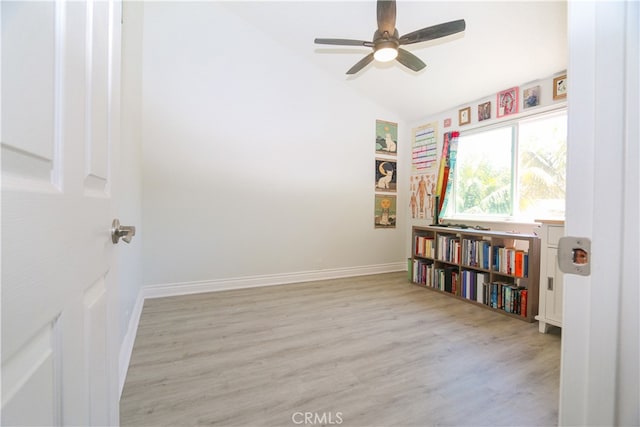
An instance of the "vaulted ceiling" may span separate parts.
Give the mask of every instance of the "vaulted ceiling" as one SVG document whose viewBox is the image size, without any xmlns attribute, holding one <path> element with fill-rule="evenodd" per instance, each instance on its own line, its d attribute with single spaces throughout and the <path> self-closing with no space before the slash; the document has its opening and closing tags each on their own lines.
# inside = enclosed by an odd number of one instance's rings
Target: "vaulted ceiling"
<svg viewBox="0 0 640 427">
<path fill-rule="evenodd" d="M 405 47 L 423 60 L 428 66 L 417 74 L 396 62 L 382 64 L 374 62 L 352 77 L 344 73 L 354 64 L 370 52 L 370 48 L 318 45 L 314 44 L 314 37 L 371 40 L 376 26 L 376 1 L 281 1 L 225 2 L 228 8 L 296 55 L 324 69 L 328 77 L 341 80 L 358 92 L 395 112 L 408 121 L 413 121 L 460 105 L 510 87 L 549 76 L 567 68 L 566 1 L 560 1 L 397 1 L 397 28 L 401 35 L 428 26 L 459 19 L 466 19 L 466 32 L 437 40 L 411 45 Z M 228 42 L 232 43 L 235 35 L 231 34 Z"/>
</svg>

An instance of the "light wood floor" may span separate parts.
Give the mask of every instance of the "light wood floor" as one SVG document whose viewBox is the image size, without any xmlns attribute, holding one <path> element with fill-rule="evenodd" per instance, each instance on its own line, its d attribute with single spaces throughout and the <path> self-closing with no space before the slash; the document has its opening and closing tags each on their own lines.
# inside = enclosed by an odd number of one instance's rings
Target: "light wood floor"
<svg viewBox="0 0 640 427">
<path fill-rule="evenodd" d="M 326 425 L 359 426 L 421 426 L 440 425 L 463 426 L 497 425 L 510 426 L 549 426 L 557 424 L 560 346 L 560 334 L 538 334 L 537 325 L 513 319 L 408 283 L 405 272 L 380 275 L 146 300 L 121 401 L 121 425 L 126 426 L 174 426 L 209 425 L 232 426 L 301 426 L 306 412 L 310 412 Z"/>
</svg>

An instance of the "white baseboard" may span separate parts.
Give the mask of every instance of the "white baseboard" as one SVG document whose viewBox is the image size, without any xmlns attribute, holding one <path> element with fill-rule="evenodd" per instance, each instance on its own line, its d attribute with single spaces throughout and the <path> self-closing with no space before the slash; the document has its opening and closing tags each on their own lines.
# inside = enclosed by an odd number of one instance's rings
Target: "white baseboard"
<svg viewBox="0 0 640 427">
<path fill-rule="evenodd" d="M 119 356 L 119 395 L 122 396 L 123 389 L 125 382 L 136 336 L 144 302 L 143 291 L 142 289 L 138 294 L 131 315 L 129 319 L 129 323 L 126 334 L 121 345 Z"/>
<path fill-rule="evenodd" d="M 341 268 L 326 270 L 320 270 L 280 274 L 240 277 L 236 278 L 201 281 L 172 283 L 168 284 L 149 285 L 144 287 L 144 298 L 156 298 L 218 291 L 278 285 L 331 279 L 402 271 L 406 271 L 407 267 L 406 262 L 392 263 L 366 266 Z"/>
<path fill-rule="evenodd" d="M 407 262 L 392 263 L 354 267 L 280 274 L 252 276 L 226 279 L 151 285 L 143 286 L 139 293 L 130 318 L 128 328 L 120 350 L 119 361 L 119 388 L 121 397 L 127 373 L 144 302 L 146 299 L 202 293 L 267 286 L 306 282 L 368 275 L 395 272 L 407 270 Z"/>
</svg>

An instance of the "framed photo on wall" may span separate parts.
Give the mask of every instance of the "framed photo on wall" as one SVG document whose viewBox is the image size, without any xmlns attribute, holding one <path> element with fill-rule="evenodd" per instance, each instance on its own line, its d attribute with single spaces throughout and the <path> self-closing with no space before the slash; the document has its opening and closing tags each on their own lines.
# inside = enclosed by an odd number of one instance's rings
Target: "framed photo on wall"
<svg viewBox="0 0 640 427">
<path fill-rule="evenodd" d="M 523 107 L 524 109 L 532 107 L 539 105 L 540 101 L 540 86 L 536 86 L 525 89 L 523 93 Z"/>
<path fill-rule="evenodd" d="M 515 87 L 502 91 L 497 94 L 497 118 L 503 117 L 507 115 L 514 114 L 518 112 L 518 87 Z"/>
<path fill-rule="evenodd" d="M 566 98 L 567 94 L 567 74 L 554 78 L 553 83 L 553 100 L 557 100 Z"/>
<path fill-rule="evenodd" d="M 382 154 L 397 155 L 397 146 L 398 136 L 397 123 L 380 120 L 376 120 L 376 153 Z"/>
<path fill-rule="evenodd" d="M 491 102 L 489 101 L 478 105 L 478 121 L 481 121 L 486 120 L 491 118 Z"/>
<path fill-rule="evenodd" d="M 459 110 L 459 124 L 460 126 L 468 124 L 471 122 L 471 107 L 467 107 Z"/>
</svg>

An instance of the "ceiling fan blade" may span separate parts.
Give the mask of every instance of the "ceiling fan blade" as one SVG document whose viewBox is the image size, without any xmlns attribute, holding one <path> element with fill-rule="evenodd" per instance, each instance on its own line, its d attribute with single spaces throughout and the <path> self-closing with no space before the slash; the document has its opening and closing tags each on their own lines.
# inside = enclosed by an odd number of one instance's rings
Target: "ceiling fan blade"
<svg viewBox="0 0 640 427">
<path fill-rule="evenodd" d="M 316 38 L 313 43 L 320 44 L 334 45 L 355 46 L 361 46 L 372 47 L 374 46 L 373 42 L 359 40 L 343 39 Z"/>
<path fill-rule="evenodd" d="M 409 33 L 401 37 L 399 40 L 400 45 L 406 45 L 436 39 L 460 32 L 464 31 L 466 27 L 464 19 L 449 22 L 428 27 Z"/>
<path fill-rule="evenodd" d="M 395 59 L 403 65 L 414 71 L 419 71 L 426 67 L 426 65 L 423 61 L 413 54 L 408 51 L 398 47 L 398 55 Z"/>
<path fill-rule="evenodd" d="M 346 74 L 350 75 L 356 73 L 362 69 L 367 65 L 373 61 L 374 57 L 373 51 L 362 59 L 346 72 Z"/>
<path fill-rule="evenodd" d="M 382 35 L 386 31 L 389 35 L 393 35 L 395 30 L 396 18 L 396 0 L 378 0 L 377 5 L 377 17 L 378 29 Z"/>
</svg>

